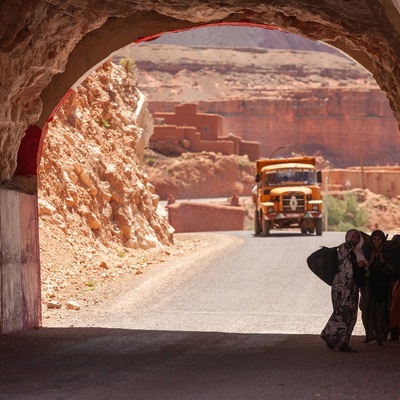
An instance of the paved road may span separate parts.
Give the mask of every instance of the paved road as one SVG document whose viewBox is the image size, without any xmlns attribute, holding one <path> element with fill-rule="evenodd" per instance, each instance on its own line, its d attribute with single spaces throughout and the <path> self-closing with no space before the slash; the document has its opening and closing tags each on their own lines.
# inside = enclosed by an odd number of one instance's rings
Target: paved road
<svg viewBox="0 0 400 400">
<path fill-rule="evenodd" d="M 329 287 L 317 279 L 307 268 L 305 258 L 320 245 L 333 245 L 341 242 L 344 234 L 330 233 L 320 237 L 280 233 L 267 238 L 254 238 L 250 231 L 217 235 L 210 249 L 182 257 L 152 268 L 133 282 L 130 290 L 122 293 L 111 302 L 76 314 L 54 327 L 45 327 L 37 331 L 0 336 L 0 399 L 314 399 L 400 399 L 399 367 L 400 345 L 388 343 L 381 348 L 373 344 L 363 345 L 360 325 L 351 345 L 359 350 L 359 354 L 344 354 L 327 350 L 318 335 L 331 312 Z"/>
<path fill-rule="evenodd" d="M 116 301 L 97 324 L 106 327 L 116 327 L 148 329 L 250 333 L 306 333 L 313 334 L 320 331 L 331 311 L 330 290 L 328 286 L 314 276 L 309 270 L 306 264 L 306 257 L 321 245 L 329 245 L 340 244 L 344 234 L 337 233 L 321 236 L 303 236 L 296 232 L 288 233 L 275 233 L 270 238 L 256 237 L 249 231 L 235 233 L 225 245 L 218 255 L 210 251 L 182 260 L 175 260 L 157 272 L 153 271 L 131 291 L 124 294 Z M 120 314 L 124 312 L 125 318 L 121 321 Z"/>
</svg>

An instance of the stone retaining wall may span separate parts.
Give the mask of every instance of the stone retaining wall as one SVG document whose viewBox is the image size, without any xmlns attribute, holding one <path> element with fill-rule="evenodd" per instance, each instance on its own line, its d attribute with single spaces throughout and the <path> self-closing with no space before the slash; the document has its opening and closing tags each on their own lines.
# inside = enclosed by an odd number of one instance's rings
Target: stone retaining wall
<svg viewBox="0 0 400 400">
<path fill-rule="evenodd" d="M 187 232 L 225 231 L 240 230 L 244 230 L 244 211 L 241 207 L 216 204 L 205 204 L 186 201 L 188 202 L 175 203 L 168 206 L 168 220 L 170 224 L 175 230 L 176 233 Z"/>
</svg>

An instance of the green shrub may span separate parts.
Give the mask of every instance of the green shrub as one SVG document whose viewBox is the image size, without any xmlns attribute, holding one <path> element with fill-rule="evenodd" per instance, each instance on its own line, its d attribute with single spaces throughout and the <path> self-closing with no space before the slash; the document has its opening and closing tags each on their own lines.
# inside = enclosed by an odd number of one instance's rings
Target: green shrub
<svg viewBox="0 0 400 400">
<path fill-rule="evenodd" d="M 104 127 L 108 129 L 108 127 L 109 129 L 111 125 L 110 124 L 107 120 L 103 119 L 101 119 L 101 123 Z"/>
<path fill-rule="evenodd" d="M 124 258 L 126 254 L 121 250 L 120 250 L 118 251 L 117 252 L 117 256 L 121 258 Z"/>
<path fill-rule="evenodd" d="M 86 282 L 86 286 L 88 286 L 89 290 L 94 290 L 96 285 L 96 282 L 92 280 L 90 280 Z"/>
<path fill-rule="evenodd" d="M 156 162 L 157 161 L 153 158 L 151 157 L 147 159 L 146 162 L 148 166 L 154 166 L 154 165 Z"/>
<path fill-rule="evenodd" d="M 136 65 L 135 61 L 128 57 L 125 57 L 120 60 L 119 64 L 124 68 L 126 72 L 131 74 L 134 75 L 136 67 Z"/>
<path fill-rule="evenodd" d="M 243 169 L 248 167 L 250 165 L 250 161 L 247 159 L 240 159 L 238 162 L 239 168 Z"/>
<path fill-rule="evenodd" d="M 350 229 L 354 228 L 360 230 L 367 230 L 366 225 L 368 221 L 368 217 L 365 211 L 358 203 L 356 195 L 352 193 L 346 193 L 342 199 L 331 196 L 328 197 L 328 227 L 329 231 L 336 231 L 345 232 Z"/>
</svg>

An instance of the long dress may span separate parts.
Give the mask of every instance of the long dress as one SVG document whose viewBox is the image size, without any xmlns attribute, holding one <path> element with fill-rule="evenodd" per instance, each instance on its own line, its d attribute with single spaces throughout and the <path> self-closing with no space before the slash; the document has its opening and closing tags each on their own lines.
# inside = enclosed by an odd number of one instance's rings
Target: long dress
<svg viewBox="0 0 400 400">
<path fill-rule="evenodd" d="M 365 303 L 362 308 L 363 314 L 363 321 L 366 333 L 366 340 L 369 341 L 373 340 L 382 341 L 386 341 L 389 333 L 390 323 L 390 311 L 392 287 L 392 278 L 383 271 L 384 263 L 376 261 L 370 266 L 370 270 L 367 289 L 368 293 Z"/>
<path fill-rule="evenodd" d="M 350 338 L 357 320 L 359 292 L 358 288 L 353 279 L 353 264 L 351 254 L 355 245 L 347 242 L 342 244 L 338 248 L 338 257 L 339 265 L 338 272 L 334 279 L 332 284 L 331 295 L 333 308 L 333 312 L 325 327 L 321 333 L 321 338 L 330 345 L 340 348 L 349 344 Z"/>
</svg>

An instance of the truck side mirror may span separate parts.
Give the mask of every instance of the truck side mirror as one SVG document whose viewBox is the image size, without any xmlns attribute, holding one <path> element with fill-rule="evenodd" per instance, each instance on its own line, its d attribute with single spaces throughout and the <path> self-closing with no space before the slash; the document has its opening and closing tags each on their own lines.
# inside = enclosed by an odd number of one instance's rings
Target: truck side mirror
<svg viewBox="0 0 400 400">
<path fill-rule="evenodd" d="M 317 172 L 317 181 L 318 183 L 322 183 L 322 172 L 323 171 L 319 170 Z"/>
<path fill-rule="evenodd" d="M 260 174 L 258 173 L 255 178 L 255 182 L 257 183 L 260 182 Z"/>
</svg>

